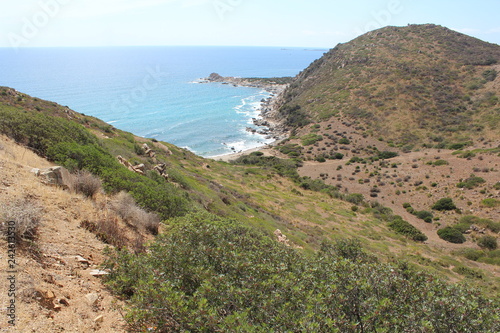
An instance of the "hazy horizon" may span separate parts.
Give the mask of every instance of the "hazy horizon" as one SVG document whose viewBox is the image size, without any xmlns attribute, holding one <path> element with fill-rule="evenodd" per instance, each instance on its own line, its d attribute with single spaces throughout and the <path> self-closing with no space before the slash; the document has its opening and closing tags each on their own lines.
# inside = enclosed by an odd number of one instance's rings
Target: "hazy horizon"
<svg viewBox="0 0 500 333">
<path fill-rule="evenodd" d="M 108 0 L 104 2 L 95 0 L 29 0 L 21 2 L 10 2 L 3 4 L 4 9 L 0 15 L 0 47 L 85 47 L 138 46 L 236 46 L 271 47 L 331 48 L 337 44 L 347 42 L 364 33 L 390 25 L 395 26 L 430 23 L 444 26 L 491 43 L 500 44 L 500 23 L 495 15 L 500 8 L 500 3 L 493 0 L 483 0 L 472 2 L 463 0 L 434 2 L 429 0 L 415 2 L 408 0 L 362 0 L 347 3 L 322 0 L 311 1 L 297 0 L 277 0 L 270 2 L 258 0 Z"/>
</svg>

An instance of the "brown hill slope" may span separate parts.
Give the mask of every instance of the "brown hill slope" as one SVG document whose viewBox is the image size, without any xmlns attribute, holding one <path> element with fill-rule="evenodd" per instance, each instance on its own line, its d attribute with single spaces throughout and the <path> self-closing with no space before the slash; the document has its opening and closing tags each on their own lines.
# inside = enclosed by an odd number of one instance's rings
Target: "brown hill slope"
<svg viewBox="0 0 500 333">
<path fill-rule="evenodd" d="M 305 125 L 306 121 L 353 122 L 362 133 L 399 146 L 413 147 L 422 145 L 443 147 L 453 143 L 465 143 L 481 139 L 499 139 L 500 107 L 498 97 L 500 90 L 498 74 L 500 58 L 500 46 L 482 41 L 436 25 L 412 25 L 407 27 L 388 27 L 365 34 L 348 43 L 338 45 L 312 64 L 298 76 L 293 84 L 285 91 L 284 104 L 280 111 L 290 125 Z"/>
</svg>

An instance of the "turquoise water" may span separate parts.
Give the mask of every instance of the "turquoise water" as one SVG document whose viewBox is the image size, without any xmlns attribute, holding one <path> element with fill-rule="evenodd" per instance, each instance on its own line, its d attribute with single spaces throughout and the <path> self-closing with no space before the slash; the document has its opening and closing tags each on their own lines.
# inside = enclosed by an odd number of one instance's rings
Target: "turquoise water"
<svg viewBox="0 0 500 333">
<path fill-rule="evenodd" d="M 119 128 L 144 137 L 154 138 L 187 148 L 201 156 L 216 156 L 260 146 L 271 141 L 260 135 L 247 132 L 245 128 L 253 126 L 252 118 L 258 116 L 258 108 L 262 99 L 268 97 L 268 93 L 259 89 L 218 84 L 201 84 L 196 81 L 214 72 L 227 76 L 252 77 L 271 77 L 294 76 L 323 54 L 324 50 L 307 50 L 298 48 L 242 47 L 120 47 L 116 48 L 54 48 L 0 49 L 0 86 L 8 86 L 33 96 L 66 105 L 78 112 L 97 117 Z"/>
</svg>

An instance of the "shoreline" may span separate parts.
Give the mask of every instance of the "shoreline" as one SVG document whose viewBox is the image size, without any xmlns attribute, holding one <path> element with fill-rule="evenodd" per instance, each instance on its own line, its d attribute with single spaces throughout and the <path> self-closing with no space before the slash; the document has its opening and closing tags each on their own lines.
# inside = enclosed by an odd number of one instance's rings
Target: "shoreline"
<svg viewBox="0 0 500 333">
<path fill-rule="evenodd" d="M 208 78 L 207 77 L 198 82 L 203 84 L 210 83 L 232 84 L 235 87 L 249 87 L 262 89 L 271 94 L 271 96 L 262 100 L 258 109 L 259 113 L 258 118 L 252 118 L 253 124 L 258 128 L 247 127 L 246 130 L 251 133 L 263 135 L 268 139 L 273 139 L 274 141 L 261 146 L 244 150 L 243 151 L 207 157 L 205 158 L 221 161 L 230 161 L 242 156 L 247 155 L 253 152 L 270 150 L 279 142 L 289 137 L 289 131 L 280 122 L 277 118 L 277 112 L 283 93 L 288 86 L 288 83 L 278 83 L 275 81 L 288 80 L 289 78 L 279 79 L 251 79 L 231 77 L 223 77 L 216 73 L 212 73 Z"/>
</svg>

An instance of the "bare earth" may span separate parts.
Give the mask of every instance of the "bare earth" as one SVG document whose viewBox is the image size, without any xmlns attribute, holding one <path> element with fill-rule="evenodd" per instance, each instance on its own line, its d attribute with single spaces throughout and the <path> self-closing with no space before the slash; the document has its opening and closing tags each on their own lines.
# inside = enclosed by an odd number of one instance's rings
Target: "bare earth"
<svg viewBox="0 0 500 333">
<path fill-rule="evenodd" d="M 90 275 L 90 271 L 98 268 L 104 258 L 102 252 L 106 245 L 96 239 L 94 235 L 79 226 L 83 220 L 96 221 L 111 213 L 107 208 L 107 199 L 103 195 L 93 201 L 68 191 L 42 184 L 38 178 L 30 172 L 31 168 L 44 168 L 53 166 L 25 148 L 18 146 L 4 137 L 0 137 L 0 204 L 5 204 L 19 198 L 27 196 L 36 201 L 43 209 L 42 225 L 39 229 L 39 236 L 33 245 L 18 246 L 16 253 L 17 272 L 16 281 L 16 327 L 8 326 L 5 310 L 9 301 L 6 276 L 7 266 L 7 241 L 3 235 L 0 241 L 0 269 L 2 276 L 0 286 L 0 302 L 2 310 L 0 324 L 0 332 L 125 332 L 122 316 L 115 306 L 121 303 L 107 291 L 101 282 L 100 278 Z"/>
</svg>

